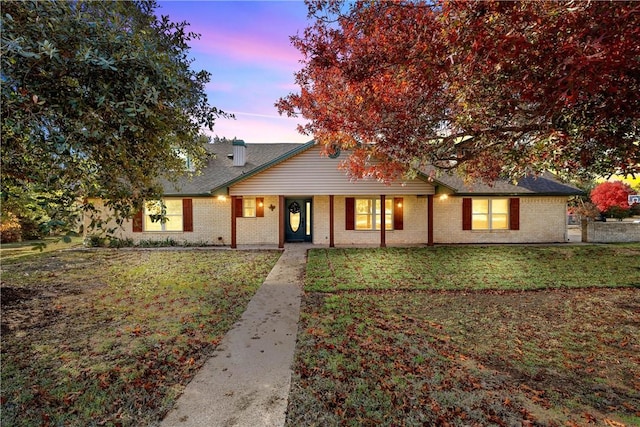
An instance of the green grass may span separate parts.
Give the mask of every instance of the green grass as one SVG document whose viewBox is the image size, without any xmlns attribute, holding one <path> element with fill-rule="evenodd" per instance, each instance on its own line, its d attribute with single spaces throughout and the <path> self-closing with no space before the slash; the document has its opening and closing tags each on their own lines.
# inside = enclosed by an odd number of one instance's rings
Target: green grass
<svg viewBox="0 0 640 427">
<path fill-rule="evenodd" d="M 2 262 L 2 424 L 15 426 L 70 425 L 74 426 L 105 425 L 139 426 L 153 424 L 159 420 L 228 330 L 243 312 L 248 302 L 279 257 L 278 251 L 145 251 L 86 250 L 42 253 Z"/>
<path fill-rule="evenodd" d="M 320 425 L 324 426 L 433 425 L 470 426 L 476 425 L 605 426 L 640 425 L 640 288 L 640 244 L 627 245 L 446 247 L 399 249 L 319 249 L 310 252 L 287 419 L 287 426 Z"/>
<path fill-rule="evenodd" d="M 619 245 L 447 247 L 400 249 L 320 249 L 310 251 L 287 420 L 287 426 L 318 425 L 447 425 L 640 426 L 640 244 Z M 28 426 L 51 425 L 152 425 L 158 422 L 240 314 L 279 256 L 279 252 L 190 250 L 83 250 L 36 253 L 2 261 L 2 424 Z"/>
<path fill-rule="evenodd" d="M 0 257 L 4 262 L 8 259 L 19 257 L 27 255 L 32 255 L 36 252 L 46 252 L 57 251 L 63 249 L 69 249 L 76 248 L 82 245 L 82 237 L 72 237 L 68 243 L 63 241 L 62 237 L 51 237 L 41 240 L 29 241 L 13 243 L 4 243 L 0 245 Z"/>
<path fill-rule="evenodd" d="M 318 249 L 310 251 L 307 267 L 306 287 L 309 291 L 330 292 L 336 291 L 408 289 L 423 290 L 469 290 L 490 289 L 513 290 L 556 288 L 640 286 L 640 245 L 577 245 L 573 246 L 447 246 L 428 248 Z"/>
</svg>

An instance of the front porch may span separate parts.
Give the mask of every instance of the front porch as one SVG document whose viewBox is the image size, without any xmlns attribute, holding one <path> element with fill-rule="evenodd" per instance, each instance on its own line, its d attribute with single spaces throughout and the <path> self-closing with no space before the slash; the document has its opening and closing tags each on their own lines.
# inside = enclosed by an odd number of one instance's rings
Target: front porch
<svg viewBox="0 0 640 427">
<path fill-rule="evenodd" d="M 268 234 L 268 241 L 276 243 L 278 248 L 283 248 L 286 242 L 308 242 L 321 247 L 377 246 L 375 247 L 418 245 L 434 245 L 433 218 L 434 201 L 432 196 L 404 195 L 400 197 L 385 194 L 378 196 L 319 195 L 311 196 L 273 196 L 255 197 L 257 209 L 261 213 L 248 221 L 242 215 L 243 198 L 255 198 L 251 196 L 231 196 L 231 248 L 248 246 L 257 241 L 252 233 Z M 385 214 L 372 212 L 373 224 L 369 229 L 361 227 L 368 214 L 355 211 L 355 200 L 374 200 L 381 206 L 385 206 Z"/>
</svg>

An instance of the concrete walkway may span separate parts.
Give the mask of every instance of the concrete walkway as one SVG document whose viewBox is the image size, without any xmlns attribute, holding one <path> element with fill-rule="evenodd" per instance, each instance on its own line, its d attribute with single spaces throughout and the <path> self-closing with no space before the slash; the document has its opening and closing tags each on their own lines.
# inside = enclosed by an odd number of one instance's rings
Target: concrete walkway
<svg viewBox="0 0 640 427">
<path fill-rule="evenodd" d="M 249 303 L 242 317 L 221 341 L 214 354 L 188 385 L 174 407 L 163 421 L 160 427 L 263 426 L 284 426 L 296 338 L 302 288 L 301 284 L 305 266 L 307 250 L 313 246 L 309 244 L 287 244 L 283 253 L 274 267 Z"/>
</svg>

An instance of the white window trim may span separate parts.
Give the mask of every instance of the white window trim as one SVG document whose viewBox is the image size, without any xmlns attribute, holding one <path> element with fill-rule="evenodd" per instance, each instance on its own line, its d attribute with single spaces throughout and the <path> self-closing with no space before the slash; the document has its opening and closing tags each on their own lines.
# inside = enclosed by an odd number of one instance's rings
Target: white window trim
<svg viewBox="0 0 640 427">
<path fill-rule="evenodd" d="M 376 212 L 376 201 L 382 202 L 380 197 L 354 197 L 354 231 L 369 232 L 373 231 L 377 232 L 381 231 L 376 222 L 377 217 L 380 216 L 380 223 L 383 219 L 385 214 L 385 210 L 381 202 L 381 213 Z M 372 228 L 358 228 L 358 223 L 357 219 L 359 215 L 357 209 L 358 201 L 367 200 L 372 202 L 372 212 L 370 215 L 372 218 Z M 393 231 L 394 219 L 393 198 L 385 198 L 385 204 L 391 202 L 391 217 L 389 222 L 385 222 L 385 231 Z"/>
<path fill-rule="evenodd" d="M 165 203 L 167 199 L 162 199 L 161 201 L 155 200 L 148 201 L 144 203 L 143 222 L 143 231 L 150 233 L 182 232 L 184 229 L 184 212 L 182 203 L 182 199 L 168 199 L 172 201 L 177 200 L 180 204 L 180 214 L 173 214 L 169 215 L 165 214 L 168 221 L 164 222 L 157 222 L 153 224 L 160 224 L 161 228 L 160 230 L 149 230 L 147 227 L 147 221 L 151 221 L 149 212 L 147 206 L 148 203 L 155 203 L 160 202 Z M 180 226 L 180 230 L 167 230 L 167 222 L 171 222 L 172 220 L 178 222 Z M 174 224 L 175 222 L 171 223 Z"/>
<path fill-rule="evenodd" d="M 246 197 L 242 197 L 242 217 L 245 218 L 256 218 L 257 216 L 257 198 Z M 250 215 L 245 215 L 245 213 L 248 209 L 252 209 L 254 214 Z M 253 206 L 247 206 L 247 204 L 252 204 L 246 202 L 252 202 Z"/>
<path fill-rule="evenodd" d="M 509 198 L 491 198 L 474 197 L 472 200 L 471 225 L 472 231 L 509 231 L 510 211 Z M 474 222 L 474 215 L 483 215 L 485 214 L 475 214 L 473 211 L 473 202 L 477 200 L 488 200 L 488 211 L 486 214 L 488 218 L 488 228 L 476 228 L 473 226 Z M 507 205 L 506 218 L 506 227 L 498 228 L 494 228 L 493 223 L 493 202 L 499 200 L 506 200 Z"/>
</svg>

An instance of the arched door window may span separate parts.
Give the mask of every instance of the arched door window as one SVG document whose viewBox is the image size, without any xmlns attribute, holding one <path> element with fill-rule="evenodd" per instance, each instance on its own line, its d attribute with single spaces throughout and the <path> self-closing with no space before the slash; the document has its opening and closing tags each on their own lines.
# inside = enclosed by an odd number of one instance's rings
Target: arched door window
<svg viewBox="0 0 640 427">
<path fill-rule="evenodd" d="M 300 226 L 301 218 L 301 212 L 300 205 L 295 201 L 290 204 L 288 208 L 289 212 L 289 224 L 292 232 L 297 232 Z"/>
</svg>

